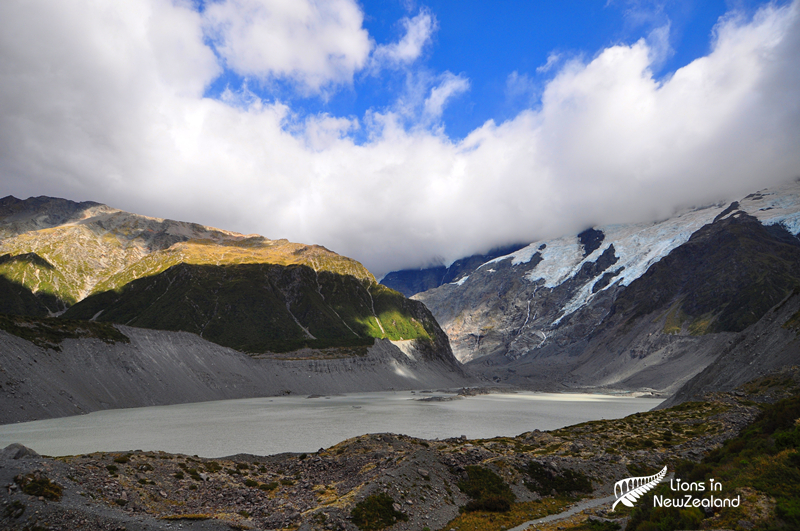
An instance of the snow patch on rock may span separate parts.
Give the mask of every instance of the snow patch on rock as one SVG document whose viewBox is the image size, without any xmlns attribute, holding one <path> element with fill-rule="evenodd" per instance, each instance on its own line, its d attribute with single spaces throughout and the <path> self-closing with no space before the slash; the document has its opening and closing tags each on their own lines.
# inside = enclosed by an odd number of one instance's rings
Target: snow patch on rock
<svg viewBox="0 0 800 531">
<path fill-rule="evenodd" d="M 740 209 L 757 218 L 766 226 L 780 224 L 794 235 L 800 234 L 800 181 L 794 181 L 785 185 L 763 190 L 740 201 Z"/>
<path fill-rule="evenodd" d="M 469 275 L 467 275 L 458 280 L 459 281 L 451 282 L 450 284 L 461 286 L 462 285 L 466 282 L 469 277 Z"/>
</svg>

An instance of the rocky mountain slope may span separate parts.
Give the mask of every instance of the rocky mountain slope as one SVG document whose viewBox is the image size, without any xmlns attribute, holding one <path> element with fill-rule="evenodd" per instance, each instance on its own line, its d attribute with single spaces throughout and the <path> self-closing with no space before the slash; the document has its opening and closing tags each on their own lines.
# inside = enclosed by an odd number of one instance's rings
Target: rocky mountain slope
<svg viewBox="0 0 800 531">
<path fill-rule="evenodd" d="M 245 235 L 192 223 L 143 216 L 122 211 L 94 202 L 77 203 L 63 199 L 43 197 L 21 200 L 8 196 L 0 200 L 0 256 L 4 257 L 0 267 L 0 275 L 27 287 L 33 292 L 54 295 L 67 304 L 72 304 L 92 294 L 119 288 L 135 279 L 158 274 L 179 263 L 206 265 L 224 265 L 250 263 L 269 263 L 281 265 L 305 264 L 316 271 L 328 271 L 374 282 L 372 274 L 356 261 L 336 254 L 320 246 L 292 243 L 285 240 L 270 240 L 258 235 Z"/>
<path fill-rule="evenodd" d="M 235 233 L 191 223 L 139 216 L 92 202 L 77 203 L 61 199 L 43 197 L 19 200 L 9 196 L 0 200 L 0 295 L 0 312 L 38 316 L 66 314 L 70 318 L 105 321 L 155 329 L 192 332 L 219 344 L 250 352 L 283 351 L 304 347 L 372 345 L 374 338 L 427 340 L 445 356 L 450 356 L 446 338 L 425 307 L 377 284 L 372 274 L 359 263 L 322 247 Z"/>
<path fill-rule="evenodd" d="M 60 319 L 36 319 L 0 316 L 0 421 L 7 423 L 81 414 L 97 410 L 288 394 L 317 394 L 425 388 L 460 387 L 471 383 L 455 361 L 412 341 L 377 340 L 374 345 L 347 349 L 300 350 L 289 354 L 252 356 L 203 340 L 195 334 L 163 331 Z M 27 339 L 19 336 L 25 331 L 32 331 Z"/>
<path fill-rule="evenodd" d="M 360 263 L 320 247 L 239 234 L 196 224 L 139 216 L 96 203 L 41 197 L 23 201 L 7 196 L 0 205 L 0 423 L 76 414 L 101 409 L 273 395 L 285 392 L 324 393 L 427 387 L 460 387 L 471 382 L 451 353 L 447 338 L 425 306 L 381 285 Z"/>
<path fill-rule="evenodd" d="M 381 279 L 380 283 L 409 297 L 417 293 L 435 288 L 448 283 L 457 282 L 462 278 L 468 275 L 478 267 L 489 260 L 511 253 L 526 246 L 523 244 L 514 244 L 493 249 L 485 254 L 478 254 L 459 259 L 448 266 L 440 266 L 418 269 L 408 269 L 390 272 Z"/>
<path fill-rule="evenodd" d="M 719 354 L 712 363 L 690 380 L 673 395 L 666 400 L 660 407 L 667 407 L 687 401 L 700 399 L 710 391 L 731 391 L 751 380 L 756 375 L 777 374 L 791 367 L 797 368 L 800 351 L 800 291 L 795 290 L 792 294 L 765 314 L 758 322 L 741 333 L 734 336 L 718 350 Z M 777 377 L 775 381 L 788 381 L 786 377 Z"/>
<path fill-rule="evenodd" d="M 740 335 L 756 324 L 800 285 L 800 183 L 796 182 L 750 195 L 735 203 L 687 210 L 661 222 L 595 227 L 580 234 L 532 244 L 516 252 L 484 263 L 466 278 L 414 296 L 429 307 L 450 338 L 455 355 L 486 378 L 539 388 L 588 387 L 595 386 L 650 389 L 671 394 L 713 362 L 730 343 L 740 341 Z M 789 340 L 786 347 L 798 353 L 800 344 Z"/>
<path fill-rule="evenodd" d="M 286 351 L 302 347 L 318 347 L 371 345 L 375 338 L 437 340 L 445 350 L 448 340 L 424 306 L 378 284 L 326 271 L 318 272 L 304 265 L 246 264 L 219 266 L 186 264 L 182 263 L 156 275 L 135 280 L 119 289 L 90 296 L 67 310 L 63 317 L 117 323 L 144 328 L 191 332 L 216 343 L 246 352 Z"/>
</svg>

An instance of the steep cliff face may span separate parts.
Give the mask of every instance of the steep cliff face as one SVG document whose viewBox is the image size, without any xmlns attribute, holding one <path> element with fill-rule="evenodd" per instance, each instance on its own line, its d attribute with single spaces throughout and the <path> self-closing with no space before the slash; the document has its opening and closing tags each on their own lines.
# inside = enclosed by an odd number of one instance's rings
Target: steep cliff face
<svg viewBox="0 0 800 531">
<path fill-rule="evenodd" d="M 519 251 L 481 265 L 465 279 L 414 296 L 429 307 L 450 338 L 455 355 L 486 378 L 539 387 L 600 386 L 654 389 L 671 393 L 711 363 L 729 339 L 756 323 L 800 284 L 800 242 L 795 235 L 800 231 L 800 184 L 793 184 L 751 195 L 731 205 L 721 205 L 687 211 L 657 223 L 600 227 L 576 235 L 532 244 Z"/>
</svg>

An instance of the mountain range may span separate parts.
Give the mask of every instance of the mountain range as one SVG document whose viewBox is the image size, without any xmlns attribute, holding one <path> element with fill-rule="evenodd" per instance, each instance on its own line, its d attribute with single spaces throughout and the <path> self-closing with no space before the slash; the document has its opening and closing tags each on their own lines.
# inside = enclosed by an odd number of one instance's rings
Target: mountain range
<svg viewBox="0 0 800 531">
<path fill-rule="evenodd" d="M 734 202 L 687 209 L 658 222 L 591 227 L 581 233 L 536 243 L 485 262 L 458 280 L 412 296 L 429 308 L 448 335 L 456 357 L 472 372 L 487 380 L 540 389 L 578 389 L 583 388 L 632 389 L 672 394 L 707 369 L 717 371 L 714 388 L 731 387 L 736 379 L 724 363 L 733 349 L 751 365 L 750 378 L 797 359 L 800 348 L 796 333 L 800 303 L 800 182 L 754 193 Z M 753 330 L 758 328 L 761 341 L 754 341 Z M 686 398 L 708 388 L 698 386 Z M 765 336 L 772 340 L 766 349 Z"/>
<path fill-rule="evenodd" d="M 391 273 L 382 280 L 409 293 L 433 285 L 410 298 L 378 282 L 362 264 L 322 247 L 235 233 L 191 223 L 141 216 L 96 203 L 44 197 L 0 199 L 0 368 L 6 377 L 0 388 L 8 404 L 2 422 L 71 414 L 98 409 L 299 392 L 307 393 L 498 384 L 538 390 L 642 391 L 670 397 L 667 405 L 699 397 L 710 390 L 730 390 L 756 376 L 796 363 L 800 347 L 800 181 L 748 195 L 733 202 L 686 209 L 657 222 L 590 227 L 580 233 L 472 255 L 445 267 Z"/>
</svg>

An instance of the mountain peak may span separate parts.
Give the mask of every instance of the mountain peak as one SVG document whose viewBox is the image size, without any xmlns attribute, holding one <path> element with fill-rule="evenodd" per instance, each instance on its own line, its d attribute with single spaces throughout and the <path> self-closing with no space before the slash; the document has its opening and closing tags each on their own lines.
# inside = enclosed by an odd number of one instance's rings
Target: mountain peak
<svg viewBox="0 0 800 531">
<path fill-rule="evenodd" d="M 116 289 L 136 279 L 157 274 L 179 263 L 210 265 L 270 263 L 280 265 L 306 265 L 317 271 L 328 271 L 352 276 L 368 282 L 375 282 L 373 275 L 357 261 L 339 255 L 321 246 L 292 243 L 285 239 L 273 240 L 254 234 L 247 235 L 194 223 L 145 216 L 127 212 L 94 202 L 79 202 L 43 196 L 22 200 L 9 196 L 0 201 L 0 253 L 13 257 L 20 255 L 37 255 L 54 267 L 44 270 L 31 261 L 9 260 L 0 265 L 0 274 L 26 287 L 35 293 L 41 292 L 56 296 L 68 305 L 76 303 L 93 293 Z"/>
</svg>

